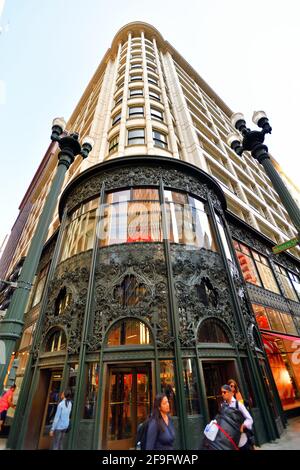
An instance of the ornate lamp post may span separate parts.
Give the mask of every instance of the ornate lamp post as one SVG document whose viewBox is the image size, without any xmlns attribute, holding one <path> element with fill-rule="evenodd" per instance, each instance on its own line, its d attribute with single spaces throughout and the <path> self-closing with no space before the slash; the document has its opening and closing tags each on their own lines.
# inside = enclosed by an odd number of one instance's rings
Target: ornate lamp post
<svg viewBox="0 0 300 470">
<path fill-rule="evenodd" d="M 85 159 L 93 148 L 93 140 L 89 137 L 85 137 L 81 145 L 78 140 L 80 138 L 78 133 L 67 134 L 65 131 L 66 124 L 63 118 L 57 118 L 53 120 L 51 140 L 58 143 L 60 150 L 58 157 L 58 166 L 47 197 L 33 237 L 18 280 L 17 285 L 4 319 L 0 323 L 0 348 L 3 352 L 0 364 L 0 393 L 2 390 L 10 359 L 15 347 L 15 344 L 22 334 L 24 314 L 33 282 L 51 221 L 63 183 L 66 172 L 79 153 Z"/>
<path fill-rule="evenodd" d="M 245 150 L 251 152 L 252 157 L 258 161 L 264 168 L 273 185 L 297 230 L 299 240 L 300 238 L 300 210 L 296 203 L 289 192 L 280 176 L 274 167 L 268 153 L 268 147 L 264 143 L 265 134 L 270 134 L 272 130 L 265 112 L 263 110 L 254 112 L 252 120 L 261 129 L 260 131 L 256 130 L 253 131 L 247 128 L 245 119 L 242 113 L 234 113 L 231 118 L 232 125 L 238 130 L 242 137 L 236 133 L 229 134 L 227 140 L 228 144 L 240 157 Z"/>
</svg>

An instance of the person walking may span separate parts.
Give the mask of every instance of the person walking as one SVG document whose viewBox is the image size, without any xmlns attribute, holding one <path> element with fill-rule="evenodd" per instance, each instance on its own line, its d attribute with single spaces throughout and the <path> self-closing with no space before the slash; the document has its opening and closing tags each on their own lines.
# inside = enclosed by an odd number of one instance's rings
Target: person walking
<svg viewBox="0 0 300 470">
<path fill-rule="evenodd" d="M 167 397 L 163 392 L 155 397 L 152 415 L 149 422 L 147 431 L 146 446 L 146 450 L 173 450 L 173 446 L 175 438 L 175 431 L 173 422 L 169 414 L 170 410 L 169 402 Z"/>
<path fill-rule="evenodd" d="M 15 384 L 10 387 L 8 391 L 7 391 L 1 396 L 0 401 L 0 432 L 1 432 L 4 425 L 8 409 L 11 407 L 12 408 L 16 408 L 16 407 L 13 403 L 13 396 L 16 388 Z"/>
<path fill-rule="evenodd" d="M 250 414 L 246 408 L 243 403 L 240 402 L 234 398 L 234 394 L 231 386 L 226 384 L 221 387 L 221 391 L 224 401 L 224 405 L 229 407 L 238 409 L 241 413 L 245 419 L 240 428 L 241 435 L 239 441 L 238 446 L 240 450 L 251 450 L 248 443 L 248 439 L 246 431 L 248 430 L 252 431 L 253 420 Z"/>
<path fill-rule="evenodd" d="M 230 387 L 233 393 L 234 398 L 238 401 L 238 402 L 243 404 L 244 402 L 243 398 L 240 392 L 237 382 L 233 379 L 229 379 L 227 383 Z"/>
<path fill-rule="evenodd" d="M 52 450 L 63 450 L 63 440 L 70 423 L 70 416 L 72 408 L 71 395 L 70 389 L 61 393 L 61 400 L 58 405 L 49 435 L 52 437 L 54 437 L 53 442 Z"/>
</svg>

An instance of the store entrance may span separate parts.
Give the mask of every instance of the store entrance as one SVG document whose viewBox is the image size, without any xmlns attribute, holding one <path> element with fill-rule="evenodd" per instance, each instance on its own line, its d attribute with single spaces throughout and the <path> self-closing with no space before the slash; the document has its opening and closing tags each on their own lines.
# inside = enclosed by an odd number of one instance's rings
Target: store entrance
<svg viewBox="0 0 300 470">
<path fill-rule="evenodd" d="M 62 370 L 56 371 L 51 371 L 45 406 L 40 435 L 38 447 L 40 449 L 50 449 L 51 447 L 52 439 L 49 435 L 50 430 L 54 419 L 57 407 L 60 401 L 60 392 L 62 377 Z"/>
<path fill-rule="evenodd" d="M 124 367 L 108 366 L 108 380 L 105 397 L 104 428 L 104 439 L 103 448 L 113 450 L 133 449 L 135 444 L 136 434 L 138 425 L 142 422 L 149 416 L 151 409 L 152 394 L 151 371 L 150 365 L 136 365 L 129 367 Z"/>
<path fill-rule="evenodd" d="M 214 362 L 208 361 L 203 361 L 202 365 L 206 390 L 206 395 L 209 417 L 210 419 L 214 419 L 214 418 L 219 411 L 221 404 L 223 400 L 220 390 L 222 385 L 227 383 L 227 381 L 231 378 L 235 379 L 237 375 L 234 361 L 218 361 Z"/>
</svg>

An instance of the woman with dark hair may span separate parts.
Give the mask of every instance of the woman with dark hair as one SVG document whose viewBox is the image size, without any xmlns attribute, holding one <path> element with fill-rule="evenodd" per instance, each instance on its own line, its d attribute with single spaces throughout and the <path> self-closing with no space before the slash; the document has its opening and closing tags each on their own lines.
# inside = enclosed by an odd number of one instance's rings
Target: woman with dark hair
<svg viewBox="0 0 300 470">
<path fill-rule="evenodd" d="M 69 426 L 70 422 L 70 415 L 72 407 L 71 396 L 71 390 L 67 390 L 61 394 L 61 400 L 57 408 L 53 423 L 51 428 L 50 435 L 52 438 L 54 435 L 53 445 L 52 450 L 63 450 L 63 439 L 66 432 Z"/>
<path fill-rule="evenodd" d="M 148 426 L 146 442 L 146 450 L 173 450 L 173 446 L 175 438 L 175 431 L 173 421 L 169 415 L 170 409 L 169 402 L 167 397 L 163 392 L 155 397 L 152 415 Z"/>
<path fill-rule="evenodd" d="M 243 403 L 244 401 L 242 396 L 239 390 L 239 388 L 237 382 L 233 379 L 229 379 L 227 383 L 230 387 L 234 397 L 238 402 Z"/>
</svg>

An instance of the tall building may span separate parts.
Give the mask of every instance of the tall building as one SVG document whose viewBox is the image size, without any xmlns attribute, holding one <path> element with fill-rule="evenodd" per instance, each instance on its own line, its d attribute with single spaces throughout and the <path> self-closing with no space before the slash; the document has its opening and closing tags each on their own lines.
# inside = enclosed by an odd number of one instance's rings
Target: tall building
<svg viewBox="0 0 300 470">
<path fill-rule="evenodd" d="M 226 137 L 233 129 L 230 122 L 231 110 L 173 47 L 150 24 L 130 23 L 118 32 L 68 122 L 67 130 L 91 136 L 96 142 L 87 160 L 76 159 L 66 176 L 27 308 L 23 336 L 18 347 L 17 386 L 23 383 L 19 397 L 22 406 L 13 424 L 9 443 L 12 448 L 49 448 L 49 432 L 61 389 L 71 388 L 74 400 L 71 431 L 65 444 L 67 449 L 133 449 L 137 426 L 150 413 L 154 395 L 162 390 L 168 395 L 177 431 L 176 448 L 198 449 L 201 430 L 215 415 L 221 400 L 220 387 L 230 378 L 236 379 L 254 417 L 257 442 L 262 443 L 279 436 L 286 422 L 286 413 L 300 409 L 300 372 L 297 353 L 300 330 L 300 274 L 299 247 L 278 255 L 272 255 L 271 246 L 295 236 L 296 231 L 262 167 L 248 155 L 239 157 L 227 146 Z M 28 217 L 7 272 L 12 272 L 20 259 L 24 257 L 55 169 L 53 158 L 45 181 L 34 192 L 40 203 Z"/>
</svg>

